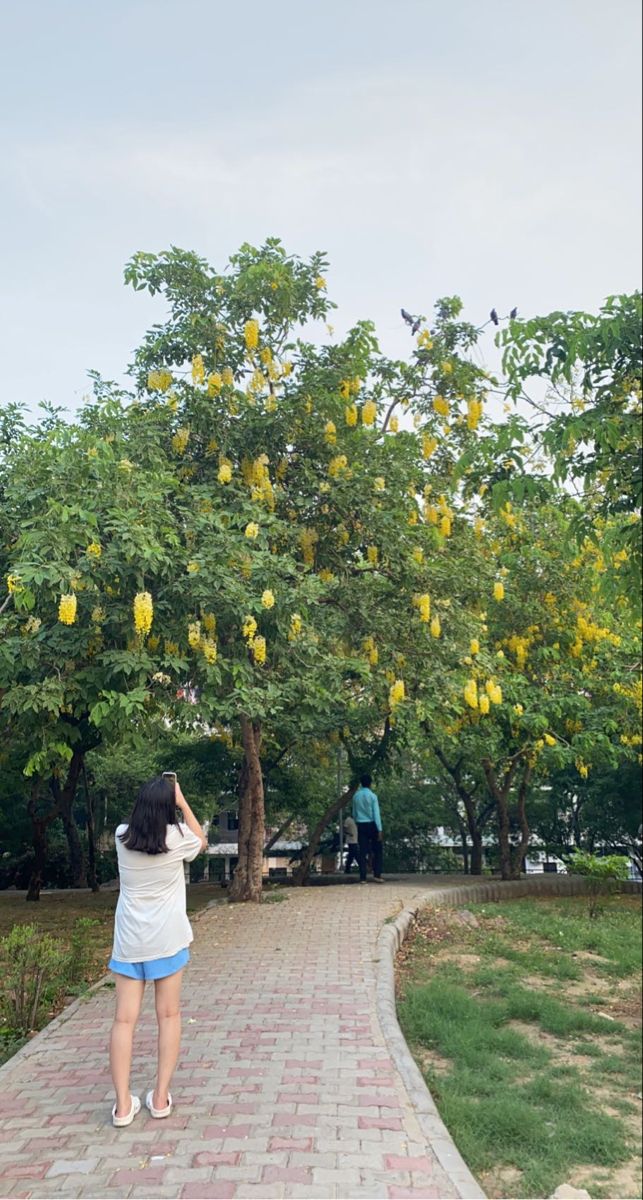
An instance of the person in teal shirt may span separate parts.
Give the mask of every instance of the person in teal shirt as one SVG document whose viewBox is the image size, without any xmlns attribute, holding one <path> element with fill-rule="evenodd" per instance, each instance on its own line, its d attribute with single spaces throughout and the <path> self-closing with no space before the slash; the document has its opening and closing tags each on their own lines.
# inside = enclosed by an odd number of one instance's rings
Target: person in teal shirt
<svg viewBox="0 0 643 1200">
<path fill-rule="evenodd" d="M 371 789 L 372 780 L 370 774 L 363 774 L 361 778 L 359 787 L 353 796 L 352 813 L 357 826 L 359 850 L 360 883 L 366 882 L 368 856 L 372 854 L 374 881 L 382 883 L 382 825 L 378 797 Z"/>
</svg>

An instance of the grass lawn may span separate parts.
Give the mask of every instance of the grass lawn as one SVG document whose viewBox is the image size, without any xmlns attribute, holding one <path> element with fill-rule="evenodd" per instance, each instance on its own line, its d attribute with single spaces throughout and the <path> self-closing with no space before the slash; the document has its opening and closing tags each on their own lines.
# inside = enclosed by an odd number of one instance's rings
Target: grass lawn
<svg viewBox="0 0 643 1200">
<path fill-rule="evenodd" d="M 24 892 L 0 891 L 0 938 L 6 936 L 15 925 L 33 924 L 67 943 L 77 918 L 90 918 L 98 923 L 91 931 L 91 949 L 84 978 L 76 991 L 81 991 L 105 975 L 112 945 L 113 919 L 119 891 L 110 889 L 94 893 L 76 890 L 43 892 L 38 902 L 26 903 Z M 204 883 L 191 885 L 187 890 L 187 913 L 196 913 L 212 900 L 222 898 L 227 894 L 218 885 Z M 23 1041 L 0 1027 L 0 1064 L 16 1052 Z M 60 1003 L 49 1014 L 50 1020 L 62 1008 Z M 71 993 L 65 1000 L 73 998 Z"/>
<path fill-rule="evenodd" d="M 469 907 L 476 923 L 447 909 L 425 909 L 398 957 L 398 1011 L 402 1028 L 445 1122 L 468 1165 L 490 1197 L 547 1197 L 563 1182 L 586 1188 L 594 1198 L 641 1196 L 641 898 L 616 895 L 608 899 L 602 917 L 589 921 L 584 898 L 539 897 Z"/>
</svg>

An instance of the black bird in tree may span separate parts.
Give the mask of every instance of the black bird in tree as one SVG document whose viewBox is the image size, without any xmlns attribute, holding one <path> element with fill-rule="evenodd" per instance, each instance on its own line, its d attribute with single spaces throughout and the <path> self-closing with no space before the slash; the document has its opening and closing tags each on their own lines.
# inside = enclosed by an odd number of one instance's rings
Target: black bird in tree
<svg viewBox="0 0 643 1200">
<path fill-rule="evenodd" d="M 494 307 L 490 312 L 490 318 L 494 325 L 499 326 L 499 320 L 497 312 Z"/>
<path fill-rule="evenodd" d="M 518 314 L 518 309 L 516 305 L 510 312 L 510 318 L 515 320 Z"/>
<path fill-rule="evenodd" d="M 416 335 L 421 327 L 421 321 L 418 317 L 414 322 L 411 329 L 412 335 Z"/>
<path fill-rule="evenodd" d="M 403 308 L 400 309 L 402 317 L 406 324 L 412 326 L 414 323 L 414 317 Z"/>
</svg>

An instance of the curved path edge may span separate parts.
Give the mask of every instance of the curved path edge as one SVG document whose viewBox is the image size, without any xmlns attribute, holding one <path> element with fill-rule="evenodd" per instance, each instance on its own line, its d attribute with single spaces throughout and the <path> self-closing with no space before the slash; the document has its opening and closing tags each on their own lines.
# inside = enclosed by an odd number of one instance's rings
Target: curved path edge
<svg viewBox="0 0 643 1200">
<path fill-rule="evenodd" d="M 387 1047 L 413 1104 L 419 1124 L 427 1142 L 462 1200 L 486 1200 L 486 1195 L 464 1161 L 440 1115 L 423 1076 L 412 1055 L 398 1021 L 395 996 L 395 958 L 406 937 L 417 912 L 423 907 L 441 905 L 452 907 L 464 903 L 493 902 L 509 897 L 519 897 L 530 894 L 577 895 L 587 894 L 588 886 L 586 878 L 567 876 L 539 876 L 512 882 L 484 881 L 474 884 L 420 891 L 393 921 L 384 925 L 378 937 L 378 961 L 376 987 L 376 1003 L 378 1019 Z M 640 895 L 643 886 L 638 882 L 620 884 L 617 891 Z"/>
</svg>

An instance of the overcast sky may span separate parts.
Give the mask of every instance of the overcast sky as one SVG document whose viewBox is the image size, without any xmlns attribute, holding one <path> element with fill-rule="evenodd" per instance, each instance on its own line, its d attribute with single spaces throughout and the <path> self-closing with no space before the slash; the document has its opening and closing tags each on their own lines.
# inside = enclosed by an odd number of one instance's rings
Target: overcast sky
<svg viewBox="0 0 643 1200">
<path fill-rule="evenodd" d="M 0 207 L 3 398 L 35 406 L 42 398 L 73 408 L 87 390 L 87 369 L 119 379 L 143 331 L 164 312 L 161 305 L 124 288 L 121 269 L 132 252 L 178 246 L 196 250 L 221 268 L 240 243 L 279 235 L 289 250 L 306 255 L 319 247 L 330 253 L 329 295 L 341 306 L 334 323 L 339 333 L 364 316 L 376 321 L 385 351 L 408 352 L 410 339 L 399 318 L 399 305 L 428 314 L 439 295 L 460 293 L 471 321 L 484 322 L 492 304 L 504 313 L 516 303 L 524 315 L 560 308 L 596 308 L 606 295 L 640 286 L 639 0 L 268 0 L 0 0 Z"/>
</svg>

